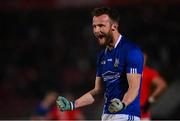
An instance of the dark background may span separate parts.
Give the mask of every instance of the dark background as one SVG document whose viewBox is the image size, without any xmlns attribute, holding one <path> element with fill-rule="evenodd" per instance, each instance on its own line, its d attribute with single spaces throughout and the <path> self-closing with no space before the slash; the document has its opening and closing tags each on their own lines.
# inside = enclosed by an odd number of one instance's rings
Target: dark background
<svg viewBox="0 0 180 121">
<path fill-rule="evenodd" d="M 137 43 L 141 48 L 146 50 L 149 55 L 149 65 L 157 69 L 167 81 L 168 85 L 168 90 L 160 97 L 159 102 L 154 105 L 152 109 L 153 119 L 180 119 L 179 111 L 180 107 L 180 97 L 178 93 L 180 90 L 179 86 L 180 76 L 180 58 L 179 54 L 180 40 L 180 1 L 162 0 L 157 1 L 143 0 L 128 0 L 124 1 L 106 0 L 94 0 L 90 1 L 78 0 L 75 1 L 69 0 L 1 0 L 0 3 L 0 119 L 29 119 L 29 118 L 33 112 L 35 106 L 41 99 L 47 90 L 55 89 L 62 95 L 67 92 L 73 94 L 77 98 L 88 91 L 93 88 L 96 69 L 96 56 L 99 49 L 100 49 L 93 35 L 91 24 L 92 24 L 91 11 L 94 7 L 103 6 L 112 6 L 118 9 L 121 17 L 120 22 L 120 30 L 122 34 Z M 100 97 L 96 104 L 83 108 L 82 109 L 87 119 L 100 119 L 102 107 L 102 100 Z"/>
</svg>

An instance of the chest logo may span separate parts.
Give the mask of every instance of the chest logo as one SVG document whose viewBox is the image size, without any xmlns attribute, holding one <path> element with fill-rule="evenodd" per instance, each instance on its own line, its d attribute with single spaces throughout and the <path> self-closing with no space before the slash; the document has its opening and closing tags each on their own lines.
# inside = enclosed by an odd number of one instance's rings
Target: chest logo
<svg viewBox="0 0 180 121">
<path fill-rule="evenodd" d="M 119 63 L 119 59 L 117 58 L 116 58 L 114 63 L 114 67 L 117 68 L 118 68 Z"/>
</svg>

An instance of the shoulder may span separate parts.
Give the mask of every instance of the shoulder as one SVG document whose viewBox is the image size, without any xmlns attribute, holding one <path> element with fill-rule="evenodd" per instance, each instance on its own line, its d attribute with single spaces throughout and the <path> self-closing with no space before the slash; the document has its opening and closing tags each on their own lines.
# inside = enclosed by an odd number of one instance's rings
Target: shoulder
<svg viewBox="0 0 180 121">
<path fill-rule="evenodd" d="M 123 38 L 123 43 L 122 44 L 123 48 L 127 51 L 137 50 L 141 52 L 141 51 L 138 45 L 132 41 L 124 37 Z"/>
<path fill-rule="evenodd" d="M 123 40 L 122 44 L 123 52 L 128 56 L 135 56 L 133 57 L 138 56 L 144 57 L 143 56 L 143 54 L 140 48 L 137 44 L 132 41 L 127 39 L 124 37 Z"/>
<path fill-rule="evenodd" d="M 143 68 L 143 64 L 144 60 L 143 54 L 141 50 L 135 43 L 131 41 L 126 39 L 127 38 L 123 38 L 122 44 L 121 45 L 121 49 L 122 47 L 124 57 L 126 62 L 128 62 L 126 63 L 134 66 L 135 65 L 137 66 L 138 65 L 142 68 Z"/>
</svg>

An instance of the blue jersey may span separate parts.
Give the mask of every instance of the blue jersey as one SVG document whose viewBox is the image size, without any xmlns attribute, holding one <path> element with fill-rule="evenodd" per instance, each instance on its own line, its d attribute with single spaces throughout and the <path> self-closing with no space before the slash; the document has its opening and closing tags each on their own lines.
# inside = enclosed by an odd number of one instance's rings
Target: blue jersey
<svg viewBox="0 0 180 121">
<path fill-rule="evenodd" d="M 105 89 L 105 95 L 104 93 L 105 99 L 104 109 L 103 113 L 106 114 L 113 114 L 108 111 L 109 104 L 112 102 L 110 102 L 113 98 L 117 98 L 121 100 L 123 99 L 125 93 L 127 92 L 128 88 L 127 73 L 135 73 L 142 74 L 143 64 L 143 55 L 140 49 L 133 43 L 122 36 L 119 42 L 116 47 L 111 50 L 107 49 L 107 48 L 99 53 L 97 60 L 97 71 L 96 76 L 100 77 L 102 78 Z M 138 95 L 132 103 L 127 106 L 125 110 L 115 113 L 116 114 L 127 114 L 136 116 L 140 117 L 140 88 L 139 91 Z"/>
</svg>

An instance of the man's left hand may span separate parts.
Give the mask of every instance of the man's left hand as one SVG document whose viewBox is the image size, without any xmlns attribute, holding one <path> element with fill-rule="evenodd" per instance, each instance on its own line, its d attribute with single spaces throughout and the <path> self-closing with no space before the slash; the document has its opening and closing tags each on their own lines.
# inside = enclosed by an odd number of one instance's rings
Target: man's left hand
<svg viewBox="0 0 180 121">
<path fill-rule="evenodd" d="M 115 113 L 120 111 L 124 109 L 125 108 L 125 104 L 118 99 L 116 98 L 115 98 L 111 100 L 111 104 L 110 104 L 108 109 L 111 113 Z"/>
</svg>

